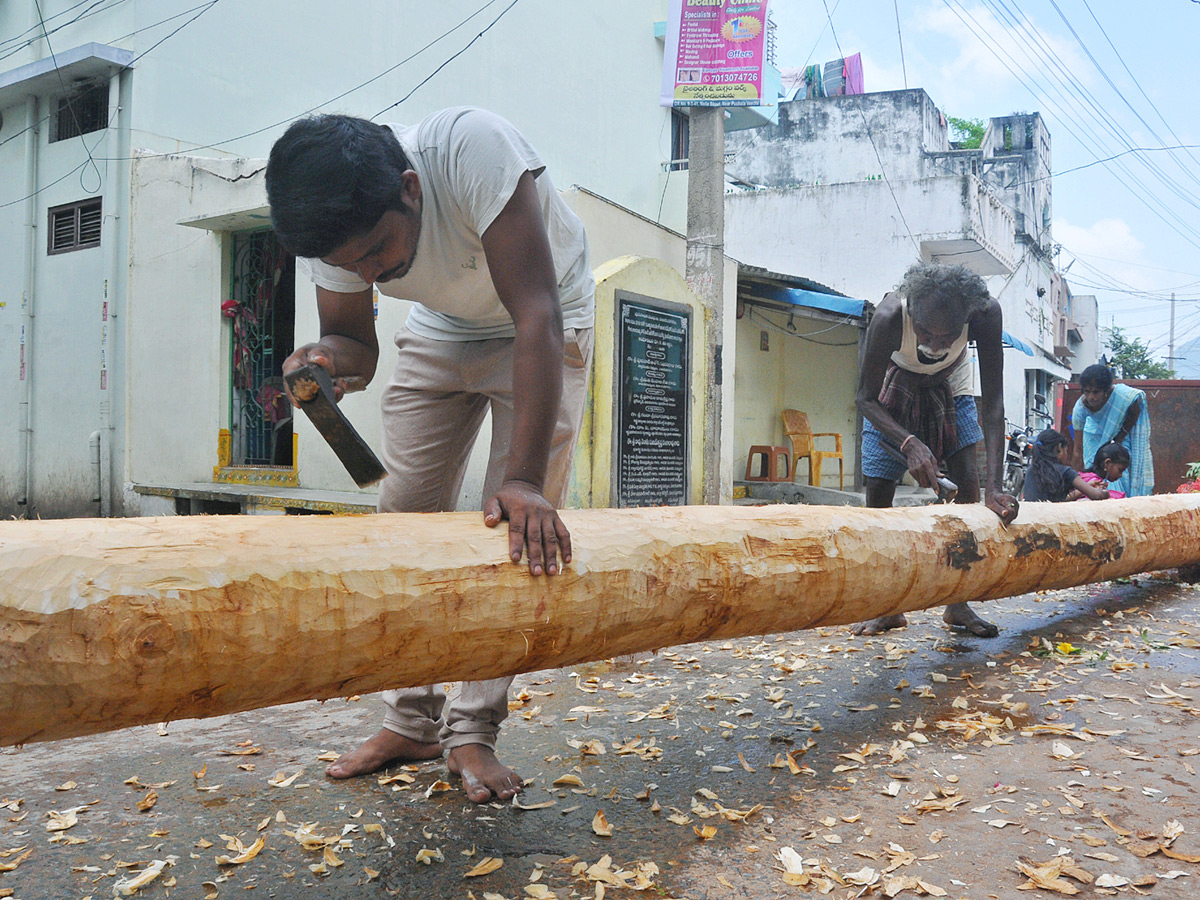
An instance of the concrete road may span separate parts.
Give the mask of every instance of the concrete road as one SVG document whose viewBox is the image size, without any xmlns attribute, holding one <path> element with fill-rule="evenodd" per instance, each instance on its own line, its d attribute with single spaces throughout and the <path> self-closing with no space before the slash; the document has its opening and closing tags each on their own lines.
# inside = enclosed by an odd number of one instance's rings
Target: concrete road
<svg viewBox="0 0 1200 900">
<path fill-rule="evenodd" d="M 1004 629 L 988 641 L 949 631 L 936 612 L 916 614 L 907 630 L 869 639 L 836 628 L 684 648 L 518 678 L 500 755 L 529 781 L 520 804 L 471 805 L 440 761 L 340 783 L 324 777 L 325 761 L 375 731 L 382 715 L 377 697 L 311 703 L 0 751 L 0 896 L 31 900 L 124 896 L 155 898 L 589 898 L 951 897 L 996 898 L 1115 895 L 1188 898 L 1200 895 L 1200 590 L 1167 574 L 978 605 Z M 248 679 L 269 679 L 271 672 L 246 671 Z"/>
</svg>

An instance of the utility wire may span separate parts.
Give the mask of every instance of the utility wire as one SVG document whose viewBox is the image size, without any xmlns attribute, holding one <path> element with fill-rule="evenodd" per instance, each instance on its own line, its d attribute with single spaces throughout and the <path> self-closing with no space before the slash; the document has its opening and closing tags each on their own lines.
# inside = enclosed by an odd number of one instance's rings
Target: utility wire
<svg viewBox="0 0 1200 900">
<path fill-rule="evenodd" d="M 105 41 L 110 45 L 115 45 L 145 31 L 151 30 L 188 14 L 196 10 L 207 9 L 216 0 L 205 0 L 205 2 L 174 14 L 166 18 L 137 29 L 123 36 Z M 28 131 L 41 125 L 53 118 L 53 113 L 48 113 L 37 122 L 20 130 L 6 138 L 0 141 L 0 147 Z M 127 0 L 114 0 L 115 3 L 123 3 Z"/>
<path fill-rule="evenodd" d="M 66 174 L 39 188 L 30 194 L 18 199 L 0 204 L 0 209 L 28 200 L 64 180 L 71 175 L 84 169 L 90 164 L 96 172 L 101 184 L 96 187 L 97 192 L 102 187 L 103 179 L 92 152 L 107 136 L 112 127 L 111 118 L 108 125 L 100 131 L 92 147 L 88 147 L 85 134 L 80 133 L 80 139 L 88 158 Z M 130 65 L 140 59 L 195 20 L 221 0 L 209 0 L 206 6 L 181 26 L 140 54 L 131 61 Z M 66 86 L 49 40 L 47 34 L 47 47 L 51 54 L 51 59 L 63 90 L 66 101 L 78 128 L 79 124 L 69 97 L 66 93 Z M 41 13 L 39 0 L 34 1 L 40 18 Z M 117 157 L 105 157 L 103 161 L 115 161 Z M 82 180 L 83 176 L 81 173 L 81 187 L 88 191 Z M 29 130 L 28 126 L 18 134 Z M 15 135 L 4 141 L 11 140 Z"/>
<path fill-rule="evenodd" d="M 0 61 L 10 58 L 43 38 L 40 31 L 41 25 L 35 23 L 19 35 L 0 41 Z M 127 0 L 114 0 L 106 6 L 107 0 L 90 0 L 92 5 L 72 19 L 49 28 L 49 33 L 54 34 L 98 13 L 104 12 Z M 47 24 L 86 4 L 89 0 L 82 0 L 76 4 L 48 17 L 43 21 Z M 25 37 L 35 31 L 39 32 L 31 37 Z"/>
<path fill-rule="evenodd" d="M 216 149 L 225 145 L 268 131 L 315 112 L 375 82 L 409 62 L 453 33 L 500 0 L 488 0 L 482 6 L 400 61 L 360 83 L 299 113 L 249 132 L 209 144 L 192 147 L 189 152 L 207 149 Z M 514 0 L 510 7 L 519 0 Z"/>
<path fill-rule="evenodd" d="M 1109 132 L 1128 149 L 1135 149 L 1136 142 L 1130 134 L 1087 88 L 1080 83 L 1076 74 L 1061 63 L 1047 41 L 1027 17 L 1018 11 L 1018 25 L 1041 46 L 1046 57 L 1061 76 L 1058 80 L 1071 93 L 1082 100 L 1084 111 L 1090 114 L 1101 130 Z M 1169 191 L 1200 211 L 1200 198 L 1178 182 L 1176 178 L 1169 176 L 1151 159 L 1138 154 L 1138 161 Z M 1150 132 L 1162 147 L 1166 145 L 1154 130 L 1132 106 L 1113 82 L 1071 25 L 1059 10 L 1060 15 L 1083 51 L 1113 90 Z M 1200 186 L 1200 181 L 1194 174 L 1184 169 L 1185 173 Z M 992 3 L 1007 3 L 1007 0 L 987 0 Z M 1015 10 L 1016 1 L 1012 0 Z"/>
<path fill-rule="evenodd" d="M 1020 70 L 1020 66 L 1006 52 L 1002 53 L 986 38 L 986 28 L 975 19 L 971 12 L 949 0 L 943 0 L 946 6 L 983 45 L 1013 76 L 1023 86 L 1037 99 L 1038 93 L 1027 81 Z M 1125 177 L 1132 178 L 1136 182 L 1141 183 L 1129 172 L 1125 176 L 1110 168 L 1110 173 L 1141 203 L 1187 242 L 1200 249 L 1200 234 L 1181 221 L 1170 222 L 1162 211 L 1151 204 L 1147 197 L 1153 193 L 1143 185 L 1141 193 L 1125 182 Z M 1080 127 L 1067 110 L 1052 100 L 1052 106 L 1060 110 L 1065 120 Z M 1101 155 L 1084 141 L 1077 132 L 1072 132 L 1074 136 L 1087 151 L 1097 158 Z M 1194 236 L 1190 237 L 1185 233 L 1190 230 Z M 1051 98 L 1041 97 L 1045 101 Z M 1087 130 L 1086 126 L 1082 126 L 1082 130 Z"/>
<path fill-rule="evenodd" d="M 1014 0 L 1009 10 L 1009 0 L 985 0 L 991 8 L 999 13 L 1000 17 L 1025 34 L 1032 46 L 1037 47 L 1041 55 L 1035 58 L 1026 46 L 1018 45 L 1035 70 L 1043 60 L 1050 62 L 1044 72 L 1065 91 L 1064 99 L 1084 115 L 1090 117 L 1101 131 L 1109 133 L 1128 149 L 1133 149 L 1135 141 L 1094 96 L 1060 60 L 1048 41 L 1019 9 Z M 1168 177 L 1153 161 L 1139 155 L 1139 160 L 1154 177 L 1171 193 L 1200 210 L 1200 197 L 1189 193 L 1172 178 Z M 1126 168 L 1129 177 L 1170 215 L 1176 215 L 1165 203 Z M 1181 218 L 1177 218 L 1177 226 L 1192 231 L 1200 239 L 1200 232 L 1193 229 Z M 1101 147 L 1106 142 L 1088 127 L 1087 131 Z"/>
<path fill-rule="evenodd" d="M 1102 154 L 1087 146 L 1080 133 L 1086 134 L 1102 148 L 1106 141 L 1083 119 L 1074 118 L 1072 113 L 1089 118 L 1102 130 L 1112 134 L 1127 148 L 1133 148 L 1134 141 L 1114 122 L 1113 118 L 1086 89 L 1079 85 L 1074 75 L 1059 61 L 1057 53 L 1031 23 L 1014 5 L 1011 10 L 1006 0 L 984 0 L 999 17 L 998 22 L 1002 27 L 1011 26 L 1011 30 L 1021 31 L 1028 40 L 1029 46 L 1018 42 L 1017 47 L 1025 56 L 1029 66 L 1036 70 L 1046 61 L 1050 63 L 1044 70 L 1051 83 L 1047 86 L 1063 100 L 1055 104 L 1066 120 L 1074 125 L 1071 134 L 1097 158 Z M 1155 213 L 1162 219 L 1163 214 L 1176 215 L 1140 178 L 1122 164 L 1122 169 L 1141 191 L 1135 191 L 1119 176 L 1114 176 L 1150 208 L 1150 200 L 1157 202 L 1162 210 Z M 1182 196 L 1179 187 L 1151 162 L 1143 157 L 1141 162 L 1171 191 L 1200 209 L 1200 200 Z M 1015 77 L 1037 98 L 1038 93 L 1022 75 L 1010 67 Z M 1198 239 L 1200 234 L 1177 216 L 1173 228 L 1193 231 Z M 1024 68 L 1006 51 L 1002 52 L 1020 69 Z M 1029 47 L 1035 47 L 1041 55 L 1033 56 Z M 976 35 L 987 46 L 987 40 L 977 31 Z M 963 10 L 978 24 L 970 12 Z M 1052 100 L 1048 95 L 1042 100 Z M 995 54 L 997 50 L 989 48 Z"/>
<path fill-rule="evenodd" d="M 1177 142 L 1182 145 L 1182 141 L 1146 92 L 1113 43 L 1107 32 L 1097 18 L 1087 0 L 1082 0 L 1083 4 L 1125 70 L 1146 101 L 1155 112 Z M 1187 154 L 1200 166 L 1200 161 L 1193 154 Z"/>
<path fill-rule="evenodd" d="M 132 66 L 163 43 L 180 32 L 186 27 L 194 22 L 201 16 L 213 8 L 221 0 L 210 0 L 207 5 L 202 8 L 193 16 L 174 30 L 142 52 L 132 59 L 128 65 Z"/>
<path fill-rule="evenodd" d="M 369 118 L 374 119 L 404 102 L 412 96 L 417 90 L 428 82 L 446 66 L 464 53 L 498 23 L 502 17 L 517 4 L 520 0 L 514 0 L 498 14 L 496 18 L 481 31 L 464 47 L 441 64 L 432 72 L 399 100 L 375 113 Z"/>
<path fill-rule="evenodd" d="M 1106 163 L 1124 156 L 1134 153 L 1171 151 L 1180 150 L 1187 150 L 1200 148 L 1200 144 L 1179 144 L 1181 145 L 1158 147 L 1135 147 L 1101 159 L 1057 172 L 1015 183 L 1013 188 L 1048 180 Z"/>
<path fill-rule="evenodd" d="M 822 341 L 816 340 L 809 335 L 826 333 L 836 328 L 852 325 L 852 321 L 848 319 L 844 322 L 838 323 L 820 331 L 803 333 L 788 330 L 784 327 L 764 317 L 756 316 L 756 309 L 752 305 L 748 310 L 748 316 L 750 320 L 756 322 L 784 335 L 824 346 L 834 347 L 857 346 L 860 341 L 838 342 Z"/>
<path fill-rule="evenodd" d="M 1049 1 L 1080 46 L 1104 79 L 1135 116 L 1159 142 L 1162 147 L 1166 143 L 1159 136 L 1154 129 L 1129 101 L 1108 75 L 1063 13 L 1056 0 Z M 1162 115 L 1146 95 L 1099 22 L 1086 0 L 1082 0 L 1085 6 L 1124 68 L 1143 95 L 1174 137 L 1178 143 L 1183 143 L 1166 122 Z M 1181 170 L 1199 185 L 1200 180 L 1194 172 L 1181 165 Z"/>
<path fill-rule="evenodd" d="M 274 123 L 246 133 L 207 145 L 201 145 L 189 148 L 189 152 L 207 149 L 216 149 L 224 145 L 256 135 L 292 121 L 303 116 L 308 115 L 376 81 L 410 61 L 457 30 L 490 7 L 496 4 L 500 0 L 488 0 L 484 4 L 474 11 L 401 61 L 370 78 L 339 94 L 307 110 Z M 64 176 L 26 196 L 0 204 L 0 209 L 22 202 L 29 199 L 49 187 L 60 182 L 85 166 L 88 162 L 85 161 Z M 191 9 L 201 9 L 199 13 L 170 34 L 142 53 L 131 62 L 135 62 L 143 57 L 153 49 L 175 34 L 220 0 L 209 0 L 203 7 L 195 7 Z M 472 44 L 484 33 L 488 30 L 510 9 L 520 0 L 512 0 L 508 7 L 504 9 L 496 19 L 471 41 Z M 131 157 L 106 156 L 97 158 L 107 162 L 120 161 L 129 161 Z M 432 74 L 436 74 L 446 64 L 445 62 L 428 77 L 419 84 L 418 88 L 432 78 Z M 30 129 L 26 129 L 0 142 L 1 145 Z M 458 56 L 468 48 L 464 48 L 453 55 L 448 62 Z M 97 147 L 103 137 L 103 133 L 96 143 Z M 412 91 L 399 102 L 411 95 Z M 178 14 L 170 18 L 178 18 Z"/>
<path fill-rule="evenodd" d="M 823 26 L 806 58 L 802 68 L 807 68 L 816 52 L 824 35 L 826 28 L 830 27 L 831 23 L 831 16 L 830 20 Z M 836 1 L 832 12 L 835 14 L 840 6 L 841 0 Z"/>
<path fill-rule="evenodd" d="M 68 89 L 56 59 L 45 24 L 40 5 L 40 0 L 34 0 L 34 5 L 46 42 L 49 53 L 63 93 L 63 97 L 79 135 L 81 144 L 84 148 L 87 155 L 87 162 L 95 172 L 98 182 L 97 186 L 93 191 L 88 189 L 83 180 L 84 176 L 82 170 L 80 176 L 80 186 L 87 193 L 93 193 L 99 191 L 103 185 L 103 177 L 84 138 L 82 129 Z"/>
<path fill-rule="evenodd" d="M 870 142 L 879 165 L 881 174 L 885 184 L 888 188 L 904 228 L 918 256 L 920 255 L 920 248 L 907 222 L 902 208 L 889 178 L 865 112 L 861 103 L 855 104 L 863 121 L 864 129 Z M 844 59 L 845 55 L 840 45 L 827 0 L 821 0 L 825 9 L 830 30 L 839 53 Z"/>
</svg>

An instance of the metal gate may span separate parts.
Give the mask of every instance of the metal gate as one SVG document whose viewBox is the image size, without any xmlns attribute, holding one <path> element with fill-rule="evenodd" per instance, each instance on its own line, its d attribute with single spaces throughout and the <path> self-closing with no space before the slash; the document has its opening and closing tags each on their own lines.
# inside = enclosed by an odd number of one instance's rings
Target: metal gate
<svg viewBox="0 0 1200 900">
<path fill-rule="evenodd" d="M 283 388 L 281 364 L 293 350 L 294 318 L 294 259 L 280 246 L 271 230 L 233 233 L 231 241 L 230 298 L 222 304 L 223 313 L 232 320 L 229 414 L 232 447 L 231 462 L 234 466 L 292 466 L 291 408 Z"/>
</svg>

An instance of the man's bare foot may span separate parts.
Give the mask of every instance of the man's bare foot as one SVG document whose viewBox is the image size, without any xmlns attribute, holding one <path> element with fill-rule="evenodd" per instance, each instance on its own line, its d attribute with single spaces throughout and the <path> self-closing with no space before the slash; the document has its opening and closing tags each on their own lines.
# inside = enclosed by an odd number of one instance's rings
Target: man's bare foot
<svg viewBox="0 0 1200 900">
<path fill-rule="evenodd" d="M 947 605 L 943 615 L 944 622 L 954 628 L 967 631 L 979 637 L 997 637 L 1000 631 L 996 625 L 981 618 L 972 610 L 966 602 Z"/>
<path fill-rule="evenodd" d="M 333 779 L 343 779 L 371 773 L 395 761 L 413 762 L 439 758 L 443 754 L 440 745 L 422 743 L 396 733 L 385 728 L 378 732 L 353 751 L 343 755 L 327 767 L 326 774 Z"/>
<path fill-rule="evenodd" d="M 450 771 L 461 776 L 464 790 L 471 802 L 484 803 L 492 799 L 508 800 L 522 790 L 523 782 L 518 774 L 501 763 L 492 749 L 482 744 L 466 744 L 454 748 L 448 753 L 447 765 Z"/>
<path fill-rule="evenodd" d="M 883 616 L 867 621 L 854 624 L 851 628 L 852 634 L 870 636 L 880 634 L 886 631 L 906 627 L 907 623 L 906 617 L 902 614 Z"/>
</svg>

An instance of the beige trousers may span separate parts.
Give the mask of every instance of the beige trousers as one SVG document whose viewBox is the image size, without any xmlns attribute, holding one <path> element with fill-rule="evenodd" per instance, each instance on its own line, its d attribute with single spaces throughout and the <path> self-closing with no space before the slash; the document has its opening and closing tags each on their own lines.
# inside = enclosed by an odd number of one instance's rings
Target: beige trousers
<svg viewBox="0 0 1200 900">
<path fill-rule="evenodd" d="M 497 491 L 506 472 L 513 427 L 513 339 L 459 342 L 431 340 L 404 329 L 397 333 L 398 362 L 383 395 L 384 464 L 389 474 L 380 487 L 379 512 L 434 512 L 454 510 L 471 450 L 486 413 L 492 412 L 492 440 L 481 503 Z M 387 708 L 383 727 L 421 743 L 440 742 L 445 750 L 474 742 L 494 749 L 499 728 L 508 712 L 508 690 L 513 677 L 465 683 L 447 705 L 446 693 L 436 686 L 387 691 L 383 695 Z M 563 388 L 543 493 L 558 508 L 565 502 L 576 442 L 586 404 L 593 343 L 592 328 L 564 332 Z"/>
</svg>

